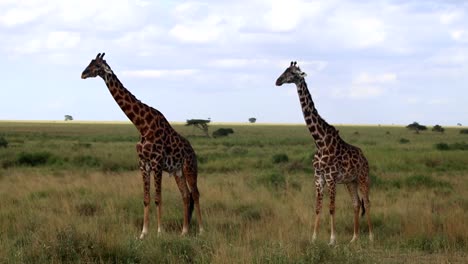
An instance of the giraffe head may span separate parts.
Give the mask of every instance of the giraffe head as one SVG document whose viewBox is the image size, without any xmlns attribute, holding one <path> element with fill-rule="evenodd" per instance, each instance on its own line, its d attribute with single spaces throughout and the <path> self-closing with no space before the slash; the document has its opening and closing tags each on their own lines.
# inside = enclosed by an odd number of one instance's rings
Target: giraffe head
<svg viewBox="0 0 468 264">
<path fill-rule="evenodd" d="M 290 66 L 286 69 L 282 75 L 277 79 L 276 84 L 278 86 L 280 86 L 285 83 L 297 83 L 305 77 L 308 75 L 306 73 L 301 71 L 301 69 L 297 66 L 297 62 L 291 62 Z"/>
<path fill-rule="evenodd" d="M 81 78 L 84 79 L 91 77 L 102 76 L 106 73 L 112 73 L 111 69 L 107 63 L 102 57 L 106 54 L 104 53 L 99 53 L 90 63 L 82 73 Z"/>
</svg>

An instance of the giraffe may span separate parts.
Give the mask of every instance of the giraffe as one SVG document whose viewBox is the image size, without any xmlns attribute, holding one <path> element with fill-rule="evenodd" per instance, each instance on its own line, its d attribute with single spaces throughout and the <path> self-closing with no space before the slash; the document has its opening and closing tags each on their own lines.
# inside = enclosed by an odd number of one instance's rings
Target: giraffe
<svg viewBox="0 0 468 264">
<path fill-rule="evenodd" d="M 199 229 L 199 233 L 203 232 L 202 222 L 199 203 L 199 193 L 197 185 L 197 161 L 195 152 L 189 142 L 174 130 L 161 112 L 143 103 L 126 89 L 103 58 L 106 53 L 100 53 L 90 63 L 83 72 L 81 76 L 82 79 L 99 76 L 104 80 L 112 96 L 125 114 L 135 126 L 140 134 L 140 141 L 136 144 L 136 148 L 139 160 L 139 167 L 143 178 L 144 196 L 144 215 L 142 231 L 140 236 L 141 240 L 147 235 L 149 222 L 150 184 L 151 173 L 154 172 L 155 190 L 155 202 L 157 210 L 157 225 L 158 235 L 162 232 L 161 222 L 162 210 L 161 187 L 163 170 L 173 176 L 182 196 L 184 211 L 184 218 L 181 236 L 187 234 L 193 210 L 195 206 Z"/>
<path fill-rule="evenodd" d="M 315 173 L 316 199 L 316 214 L 312 239 L 315 242 L 318 229 L 324 189 L 325 185 L 327 186 L 330 198 L 329 213 L 330 211 L 330 245 L 336 244 L 335 223 L 335 204 L 336 184 L 345 184 L 351 197 L 354 209 L 354 232 L 351 242 L 355 242 L 358 238 L 359 228 L 359 217 L 360 207 L 362 207 L 362 217 L 367 210 L 367 219 L 369 230 L 369 238 L 372 242 L 373 237 L 370 213 L 369 186 L 370 188 L 369 169 L 368 162 L 363 153 L 359 148 L 345 142 L 339 135 L 338 130 L 333 126 L 329 124 L 319 115 L 305 81 L 306 73 L 302 72 L 295 62 L 291 62 L 291 64 L 277 80 L 275 85 L 280 86 L 286 83 L 294 83 L 297 87 L 300 102 L 306 124 L 310 133 L 314 140 L 316 148 L 313 160 L 313 165 Z M 358 188 L 364 198 L 359 200 Z"/>
</svg>

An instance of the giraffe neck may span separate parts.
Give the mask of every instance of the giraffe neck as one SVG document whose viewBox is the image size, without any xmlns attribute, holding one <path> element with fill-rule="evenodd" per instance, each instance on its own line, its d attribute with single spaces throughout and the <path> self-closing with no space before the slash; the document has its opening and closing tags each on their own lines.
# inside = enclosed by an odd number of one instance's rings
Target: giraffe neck
<svg viewBox="0 0 468 264">
<path fill-rule="evenodd" d="M 106 84 L 110 92 L 114 99 L 125 114 L 134 125 L 139 130 L 140 134 L 145 135 L 150 128 L 150 124 L 158 117 L 153 114 L 161 115 L 160 119 L 165 121 L 165 119 L 160 112 L 154 109 L 143 103 L 134 96 L 130 91 L 126 89 L 117 77 L 113 72 L 106 72 L 101 76 Z"/>
<path fill-rule="evenodd" d="M 337 133 L 335 128 L 327 123 L 318 113 L 304 79 L 301 79 L 296 85 L 305 121 L 309 131 L 314 139 L 317 147 L 321 148 L 325 146 L 326 134 L 332 134 Z"/>
</svg>

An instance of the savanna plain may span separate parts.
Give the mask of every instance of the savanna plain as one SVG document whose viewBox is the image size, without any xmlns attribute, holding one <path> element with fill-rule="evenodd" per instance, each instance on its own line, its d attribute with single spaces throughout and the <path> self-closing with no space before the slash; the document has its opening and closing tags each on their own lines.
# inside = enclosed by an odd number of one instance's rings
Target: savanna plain
<svg viewBox="0 0 468 264">
<path fill-rule="evenodd" d="M 315 209 L 315 193 L 312 159 L 315 147 L 305 125 L 217 124 L 210 125 L 210 133 L 219 128 L 232 128 L 234 133 L 226 137 L 212 138 L 203 137 L 201 132 L 181 124 L 174 124 L 175 129 L 190 140 L 198 156 L 199 168 L 198 181 L 205 232 L 198 235 L 196 216 L 192 220 L 189 236 L 180 237 L 183 216 L 181 196 L 173 178 L 165 175 L 163 179 L 163 234 L 157 235 L 155 206 L 152 202 L 149 235 L 143 240 L 138 240 L 143 220 L 143 183 L 138 169 L 135 144 L 138 140 L 138 131 L 129 123 L 21 122 L 4 122 L 0 123 L 0 217 L 0 263 L 7 263 L 467 263 L 468 243 L 468 134 L 460 134 L 461 127 L 446 128 L 444 133 L 429 131 L 415 132 L 399 126 L 336 126 L 342 138 L 362 149 L 370 162 L 371 192 L 371 212 L 375 241 L 369 242 L 366 221 L 361 219 L 360 240 L 349 245 L 353 230 L 353 208 L 346 188 L 340 184 L 337 189 L 336 216 L 337 246 L 328 247 L 329 233 L 328 196 L 325 197 L 318 239 L 313 244 L 311 240 Z"/>
</svg>

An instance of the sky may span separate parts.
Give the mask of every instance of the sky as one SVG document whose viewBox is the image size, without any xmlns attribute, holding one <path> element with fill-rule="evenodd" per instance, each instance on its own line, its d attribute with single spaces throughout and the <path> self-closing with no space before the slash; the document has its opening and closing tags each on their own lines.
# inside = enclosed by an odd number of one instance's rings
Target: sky
<svg viewBox="0 0 468 264">
<path fill-rule="evenodd" d="M 137 98 L 161 111 L 169 121 L 180 122 L 193 118 L 210 118 L 215 122 L 248 122 L 249 117 L 255 117 L 259 123 L 304 123 L 295 85 L 274 86 L 276 80 L 293 60 L 307 73 L 306 81 L 320 115 L 331 124 L 408 124 L 416 121 L 425 125 L 468 125 L 468 1 L 410 0 L 358 0 L 354 1 L 270 0 L 203 1 L 91 0 L 0 0 L 0 120 L 63 120 L 65 115 L 71 115 L 76 120 L 105 121 L 123 121 L 128 120 L 113 99 L 101 78 L 81 80 L 81 72 L 98 53 L 105 52 L 105 59 L 122 82 Z"/>
</svg>

